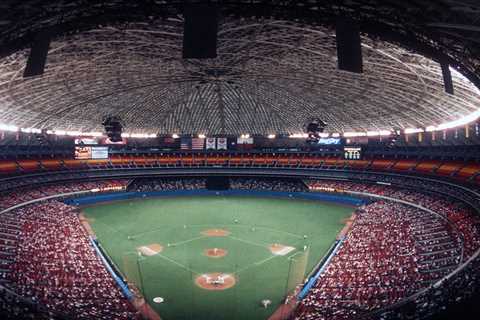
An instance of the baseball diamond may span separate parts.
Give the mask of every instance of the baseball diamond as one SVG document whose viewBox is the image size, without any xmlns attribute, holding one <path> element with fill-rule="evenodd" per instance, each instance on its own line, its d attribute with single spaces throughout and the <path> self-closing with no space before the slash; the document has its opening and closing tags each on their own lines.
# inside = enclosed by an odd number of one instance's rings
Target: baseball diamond
<svg viewBox="0 0 480 320">
<path fill-rule="evenodd" d="M 283 302 L 284 297 L 293 292 L 326 253 L 343 227 L 345 219 L 350 217 L 354 208 L 335 204 L 295 199 L 223 196 L 193 196 L 178 198 L 152 198 L 133 201 L 124 201 L 82 208 L 84 215 L 90 222 L 99 242 L 130 283 L 135 285 L 148 302 L 159 295 L 166 300 L 162 303 L 150 303 L 151 307 L 164 319 L 267 319 Z M 264 299 L 272 300 L 272 304 L 265 308 L 259 303 Z"/>
</svg>

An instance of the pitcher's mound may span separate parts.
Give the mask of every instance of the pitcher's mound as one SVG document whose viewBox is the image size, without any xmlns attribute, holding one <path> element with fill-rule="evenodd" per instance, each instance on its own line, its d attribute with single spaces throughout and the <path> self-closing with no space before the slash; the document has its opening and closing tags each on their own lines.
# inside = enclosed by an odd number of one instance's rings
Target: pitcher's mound
<svg viewBox="0 0 480 320">
<path fill-rule="evenodd" d="M 206 236 L 213 237 L 225 237 L 231 234 L 230 233 L 230 232 L 226 230 L 222 229 L 209 229 L 201 232 L 201 234 Z"/>
<path fill-rule="evenodd" d="M 145 246 L 138 247 L 137 250 L 146 256 L 152 256 L 157 254 L 163 251 L 163 246 L 159 244 L 155 243 L 156 244 L 152 244 Z"/>
<path fill-rule="evenodd" d="M 220 258 L 226 256 L 228 252 L 227 250 L 219 248 L 208 248 L 210 249 L 205 249 L 203 253 L 204 253 L 205 256 L 212 258 Z"/>
<path fill-rule="evenodd" d="M 195 280 L 196 285 L 203 289 L 210 290 L 224 290 L 228 289 L 232 287 L 236 284 L 236 280 L 234 276 L 230 274 L 220 273 L 206 273 L 208 274 L 203 274 L 197 277 Z"/>
<path fill-rule="evenodd" d="M 277 243 L 270 245 L 269 248 L 273 255 L 279 255 L 283 256 L 286 255 L 295 249 L 294 247 L 282 245 Z"/>
</svg>

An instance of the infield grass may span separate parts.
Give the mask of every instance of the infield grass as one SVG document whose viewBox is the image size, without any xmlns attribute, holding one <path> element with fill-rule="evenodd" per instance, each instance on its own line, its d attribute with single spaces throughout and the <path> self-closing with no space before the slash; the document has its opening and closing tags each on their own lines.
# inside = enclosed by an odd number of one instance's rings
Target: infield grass
<svg viewBox="0 0 480 320">
<path fill-rule="evenodd" d="M 354 208 L 316 201 L 294 199 L 227 196 L 199 196 L 194 197 L 154 198 L 98 205 L 82 209 L 96 234 L 98 240 L 120 270 L 139 287 L 148 302 L 164 320 L 191 319 L 267 319 L 282 302 L 286 292 L 292 290 L 292 281 L 297 281 L 310 272 L 327 251 L 344 225 L 342 219 L 349 218 Z M 232 288 L 220 291 L 211 291 L 198 287 L 195 283 L 195 277 L 212 272 L 224 272 L 235 276 L 236 284 Z M 160 244 L 164 250 L 152 256 L 138 256 L 137 247 Z M 273 255 L 267 246 L 276 243 L 296 248 L 284 256 Z M 220 258 L 212 258 L 204 255 L 204 250 L 209 248 L 221 248 L 227 250 L 227 256 Z M 208 229 L 225 229 L 231 234 L 225 237 L 208 237 L 201 233 Z M 259 302 L 264 299 L 272 300 L 272 305 L 265 309 Z M 153 297 L 163 297 L 166 301 L 160 305 L 152 302 Z"/>
</svg>

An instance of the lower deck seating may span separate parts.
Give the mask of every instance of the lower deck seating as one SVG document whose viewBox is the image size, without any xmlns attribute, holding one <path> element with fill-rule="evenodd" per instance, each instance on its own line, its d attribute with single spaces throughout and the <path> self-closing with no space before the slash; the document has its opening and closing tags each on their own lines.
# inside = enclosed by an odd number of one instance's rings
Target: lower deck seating
<svg viewBox="0 0 480 320">
<path fill-rule="evenodd" d="M 301 303 L 297 310 L 296 319 L 328 319 L 337 320 L 350 319 L 367 314 L 371 311 L 394 304 L 426 287 L 451 271 L 461 262 L 461 242 L 457 241 L 458 234 L 450 228 L 447 222 L 433 214 L 429 214 L 419 209 L 390 201 L 378 201 L 357 210 L 356 220 L 342 245 L 305 299 Z"/>
<path fill-rule="evenodd" d="M 122 320 L 137 319 L 138 315 L 131 304 L 126 300 L 110 275 L 106 270 L 89 241 L 88 236 L 81 226 L 80 221 L 75 208 L 56 201 L 47 201 L 16 209 L 11 214 L 17 218 L 17 225 L 21 227 L 22 236 L 18 238 L 15 244 L 17 251 L 12 262 L 8 264 L 9 271 L 6 277 L 9 287 L 21 296 L 38 300 L 48 310 L 60 313 L 72 319 L 117 319 Z"/>
</svg>

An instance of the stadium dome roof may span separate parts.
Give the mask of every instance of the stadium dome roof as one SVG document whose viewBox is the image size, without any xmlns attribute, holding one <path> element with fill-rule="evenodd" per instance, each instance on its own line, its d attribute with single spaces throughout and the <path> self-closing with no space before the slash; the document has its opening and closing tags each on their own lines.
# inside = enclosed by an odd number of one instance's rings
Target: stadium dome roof
<svg viewBox="0 0 480 320">
<path fill-rule="evenodd" d="M 480 105 L 480 93 L 474 84 L 480 85 L 480 25 L 477 18 L 480 13 L 480 4 L 475 1 L 438 0 L 380 1 L 367 0 L 333 1 L 238 1 L 222 4 L 218 40 L 218 58 L 205 60 L 182 59 L 183 23 L 181 1 L 146 1 L 126 4 L 121 1 L 105 0 L 91 6 L 84 1 L 62 1 L 58 4 L 46 4 L 42 1 L 15 1 L 5 0 L 0 5 L 0 123 L 13 124 L 20 127 L 88 131 L 102 131 L 101 120 L 106 115 L 118 115 L 124 120 L 128 132 L 145 133 L 267 134 L 303 132 L 306 123 L 315 116 L 327 122 L 327 132 L 371 131 L 426 127 L 452 121 L 477 113 Z M 334 23 L 338 16 L 348 16 L 357 22 L 362 32 L 363 74 L 338 71 Z M 37 32 L 46 28 L 53 28 L 55 36 L 50 46 L 45 72 L 42 76 L 22 78 L 29 52 L 28 48 Z M 455 95 L 445 94 L 439 61 L 449 64 L 464 75 L 453 71 Z"/>
</svg>

